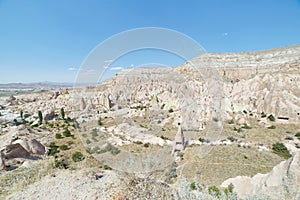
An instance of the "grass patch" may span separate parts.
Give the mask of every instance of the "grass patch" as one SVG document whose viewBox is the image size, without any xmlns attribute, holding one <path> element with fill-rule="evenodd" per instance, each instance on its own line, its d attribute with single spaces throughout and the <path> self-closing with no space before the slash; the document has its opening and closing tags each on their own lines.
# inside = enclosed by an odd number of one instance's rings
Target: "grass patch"
<svg viewBox="0 0 300 200">
<path fill-rule="evenodd" d="M 274 153 L 286 159 L 290 158 L 291 156 L 290 152 L 288 150 L 284 145 L 284 144 L 278 142 L 274 144 L 273 143 L 272 149 Z"/>
</svg>

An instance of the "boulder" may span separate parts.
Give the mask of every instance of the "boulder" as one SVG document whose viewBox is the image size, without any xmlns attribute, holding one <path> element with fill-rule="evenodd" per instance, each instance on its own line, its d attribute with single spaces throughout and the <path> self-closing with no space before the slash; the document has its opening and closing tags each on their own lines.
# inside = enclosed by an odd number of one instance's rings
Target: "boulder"
<svg viewBox="0 0 300 200">
<path fill-rule="evenodd" d="M 46 121 L 53 120 L 55 117 L 56 116 L 54 111 L 47 111 L 43 114 L 44 116 L 44 120 Z"/>
<path fill-rule="evenodd" d="M 47 150 L 46 150 L 47 148 L 38 141 L 36 139 L 28 140 L 24 140 L 20 139 L 15 141 L 14 140 L 14 144 L 19 144 L 28 152 L 32 154 L 41 155 L 45 155 Z"/>
<path fill-rule="evenodd" d="M 11 144 L 7 145 L 2 151 L 1 149 L 1 152 L 3 156 L 3 158 L 7 159 L 20 158 L 26 158 L 30 156 L 30 154 L 25 148 L 24 149 L 22 145 L 18 144 Z"/>
</svg>

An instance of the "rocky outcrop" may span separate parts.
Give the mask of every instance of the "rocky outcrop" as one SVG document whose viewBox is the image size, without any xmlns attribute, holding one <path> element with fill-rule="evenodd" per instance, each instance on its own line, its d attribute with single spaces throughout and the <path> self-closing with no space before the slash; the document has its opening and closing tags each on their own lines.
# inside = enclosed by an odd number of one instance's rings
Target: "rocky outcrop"
<svg viewBox="0 0 300 200">
<path fill-rule="evenodd" d="M 174 142 L 172 154 L 175 154 L 177 152 L 183 152 L 183 151 L 185 147 L 185 140 L 183 132 L 181 126 L 179 126 L 178 129 L 178 131 L 175 137 L 175 141 Z"/>
<path fill-rule="evenodd" d="M 0 171 L 5 169 L 6 168 L 5 165 L 3 156 L 1 152 L 0 153 Z"/>
<path fill-rule="evenodd" d="M 47 148 L 38 141 L 35 139 L 18 139 L 12 143 L 4 146 L 1 150 L 0 153 L 0 170 L 2 170 L 6 169 L 6 165 L 5 164 L 9 165 L 11 164 L 16 165 L 16 167 L 20 165 L 23 162 L 15 162 L 15 159 L 20 159 L 23 161 L 25 161 L 33 158 L 30 156 L 37 156 L 39 157 L 47 155 L 48 151 Z"/>
<path fill-rule="evenodd" d="M 273 168 L 271 172 L 267 174 L 258 174 L 253 177 L 241 176 L 236 177 L 228 179 L 222 183 L 221 187 L 228 187 L 228 185 L 232 183 L 234 187 L 234 191 L 237 193 L 239 197 L 244 198 L 248 196 L 258 195 L 267 195 L 271 197 L 271 199 L 287 199 L 290 197 L 300 197 L 300 150 L 297 150 L 293 157 L 287 160 L 282 162 Z"/>
<path fill-rule="evenodd" d="M 44 120 L 46 121 L 53 120 L 56 116 L 54 111 L 52 110 L 53 111 L 48 111 L 44 112 L 43 117 L 44 115 Z"/>
<path fill-rule="evenodd" d="M 10 144 L 8 145 L 2 150 L 1 151 L 2 154 L 4 159 L 23 158 L 26 158 L 30 156 L 29 152 L 24 148 L 23 147 L 22 145 L 18 144 Z"/>
<path fill-rule="evenodd" d="M 15 141 L 14 140 L 13 144 L 20 144 L 28 153 L 36 155 L 45 155 L 47 151 L 47 148 L 38 141 L 35 139 L 28 140 L 24 139 L 19 139 Z"/>
</svg>

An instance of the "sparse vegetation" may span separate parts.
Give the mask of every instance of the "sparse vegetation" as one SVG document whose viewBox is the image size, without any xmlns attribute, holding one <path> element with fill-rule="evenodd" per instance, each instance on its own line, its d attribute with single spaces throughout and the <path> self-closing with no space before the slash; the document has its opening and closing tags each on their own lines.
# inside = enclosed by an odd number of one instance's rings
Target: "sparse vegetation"
<svg viewBox="0 0 300 200">
<path fill-rule="evenodd" d="M 273 143 L 272 149 L 274 153 L 286 159 L 290 158 L 291 156 L 290 152 L 288 150 L 284 145 L 283 143 L 276 142 L 278 143 L 274 144 Z"/>
<path fill-rule="evenodd" d="M 149 143 L 145 143 L 144 146 L 144 147 L 148 148 L 149 147 Z"/>
<path fill-rule="evenodd" d="M 49 151 L 49 155 L 54 156 L 58 151 L 58 147 L 60 147 L 54 144 L 56 143 L 52 142 L 49 146 L 50 147 Z"/>
<path fill-rule="evenodd" d="M 274 125 L 272 125 L 267 128 L 269 129 L 276 129 L 276 126 Z"/>
<path fill-rule="evenodd" d="M 61 108 L 60 112 L 61 110 L 61 116 L 64 121 L 65 117 L 65 113 L 64 108 Z"/>
<path fill-rule="evenodd" d="M 211 186 L 209 186 L 208 189 L 209 194 L 215 197 L 219 198 L 221 196 L 221 192 L 217 186 L 213 185 Z"/>
<path fill-rule="evenodd" d="M 38 111 L 39 126 L 40 125 L 41 125 L 43 121 L 43 116 L 41 111 Z"/>
<path fill-rule="evenodd" d="M 72 136 L 71 133 L 67 127 L 63 132 L 64 133 L 62 133 L 64 137 L 71 137 Z"/>
<path fill-rule="evenodd" d="M 264 112 L 261 113 L 261 118 L 263 118 L 267 117 L 267 114 Z"/>
<path fill-rule="evenodd" d="M 165 140 L 169 140 L 170 139 L 162 135 L 161 136 L 160 135 L 161 139 Z"/>
<path fill-rule="evenodd" d="M 61 150 L 68 150 L 69 149 L 67 145 L 62 145 L 58 148 Z"/>
<path fill-rule="evenodd" d="M 235 137 L 231 136 L 230 135 L 227 139 L 231 141 L 232 142 L 238 141 L 237 140 Z"/>
<path fill-rule="evenodd" d="M 110 143 L 109 143 L 105 146 L 106 147 L 98 152 L 101 153 L 111 152 L 111 154 L 116 155 L 120 153 L 120 150 L 116 147 Z"/>
<path fill-rule="evenodd" d="M 196 183 L 194 182 L 193 181 L 190 185 L 191 190 L 196 190 L 197 188 L 196 187 Z"/>
<path fill-rule="evenodd" d="M 104 170 L 112 170 L 112 168 L 110 166 L 106 165 L 103 166 Z"/>
<path fill-rule="evenodd" d="M 85 159 L 85 158 L 81 152 L 76 152 L 72 154 L 72 160 L 75 162 L 79 162 Z"/>
<path fill-rule="evenodd" d="M 272 114 L 268 116 L 268 119 L 271 121 L 275 121 L 275 118 Z"/>
<path fill-rule="evenodd" d="M 55 136 L 56 139 L 61 139 L 62 138 L 62 134 L 58 133 L 56 133 Z"/>
<path fill-rule="evenodd" d="M 102 123 L 101 119 L 102 118 L 98 119 L 98 125 L 101 126 L 104 124 Z"/>
<path fill-rule="evenodd" d="M 55 167 L 59 169 L 68 169 L 69 168 L 69 164 L 66 158 L 62 158 L 60 159 L 55 159 L 54 164 Z"/>
<path fill-rule="evenodd" d="M 227 188 L 224 189 L 224 192 L 227 198 L 233 194 L 233 191 L 234 187 L 232 183 L 230 183 Z"/>
<path fill-rule="evenodd" d="M 166 178 L 165 182 L 170 183 L 172 179 L 178 178 L 177 177 L 177 171 L 176 167 L 177 169 L 177 164 L 174 162 L 173 161 L 171 168 L 166 174 Z"/>
<path fill-rule="evenodd" d="M 96 132 L 98 132 L 96 128 L 94 128 L 91 133 L 92 137 L 97 137 L 98 135 L 98 133 Z"/>
<path fill-rule="evenodd" d="M 88 139 L 86 139 L 86 143 L 89 144 L 92 142 Z"/>
<path fill-rule="evenodd" d="M 20 118 L 23 119 L 24 119 L 23 112 L 21 109 L 20 114 Z"/>
</svg>

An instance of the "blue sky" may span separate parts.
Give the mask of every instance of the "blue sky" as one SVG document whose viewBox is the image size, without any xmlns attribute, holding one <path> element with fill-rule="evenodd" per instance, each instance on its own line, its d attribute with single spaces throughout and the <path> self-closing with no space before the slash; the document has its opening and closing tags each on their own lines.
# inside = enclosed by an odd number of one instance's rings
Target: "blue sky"
<svg viewBox="0 0 300 200">
<path fill-rule="evenodd" d="M 96 1 L 88 0 L 83 1 L 69 0 L 46 0 L 42 1 L 32 0 L 0 0 L 0 83 L 15 82 L 36 82 L 41 81 L 72 82 L 76 79 L 77 70 L 92 49 L 97 45 L 113 35 L 129 29 L 144 27 L 160 27 L 172 29 L 185 34 L 194 39 L 209 52 L 227 52 L 260 50 L 295 44 L 300 44 L 300 0 L 254 0 L 250 1 L 230 0 L 213 0 L 207 1 L 197 0 L 193 1 L 173 0 L 100 0 Z M 127 59 L 120 59 L 115 67 L 127 67 L 140 65 L 148 54 L 151 59 L 146 62 L 161 63 L 172 65 L 180 64 L 181 60 L 160 53 L 154 54 L 147 51 L 142 55 L 131 56 Z"/>
</svg>

